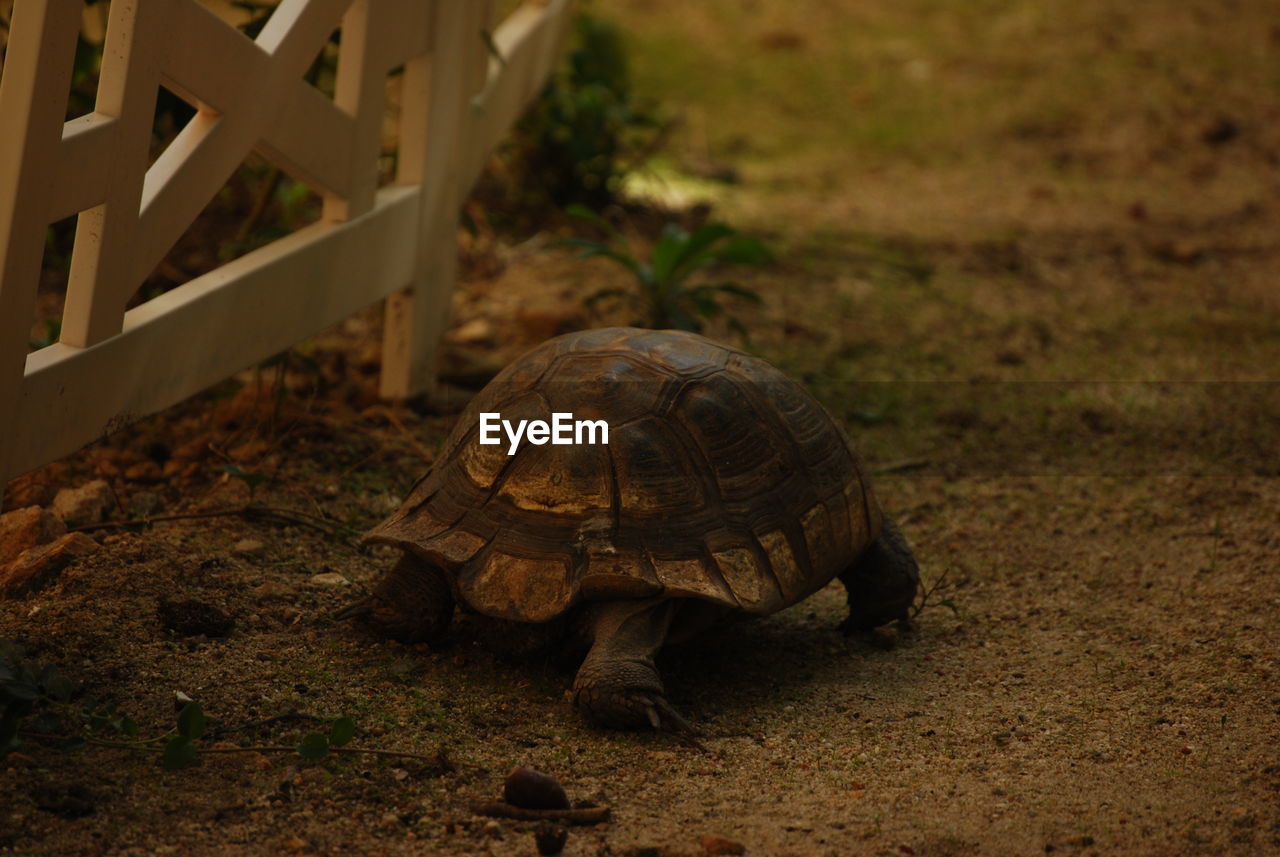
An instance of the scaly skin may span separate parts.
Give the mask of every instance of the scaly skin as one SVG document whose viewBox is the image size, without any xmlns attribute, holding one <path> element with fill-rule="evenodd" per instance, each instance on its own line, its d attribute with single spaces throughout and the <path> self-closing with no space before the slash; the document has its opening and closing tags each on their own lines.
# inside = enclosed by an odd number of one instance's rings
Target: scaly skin
<svg viewBox="0 0 1280 857">
<path fill-rule="evenodd" d="M 846 588 L 850 614 L 840 628 L 847 633 L 866 631 L 895 620 L 909 618 L 909 612 L 920 586 L 919 569 L 910 547 L 893 521 L 886 519 L 877 538 L 840 577 Z"/>
<path fill-rule="evenodd" d="M 450 584 L 444 573 L 437 568 L 406 552 L 395 567 L 377 583 L 372 594 L 334 614 L 337 619 L 358 618 L 377 633 L 403 643 L 434 642 L 443 636 L 453 617 L 455 601 Z"/>
<path fill-rule="evenodd" d="M 666 700 L 664 689 L 653 659 L 664 643 L 679 602 L 669 599 L 607 601 L 594 607 L 588 618 L 592 646 L 575 679 L 572 696 L 575 706 L 589 719 L 605 727 L 617 729 L 651 728 L 691 734 L 693 729 Z"/>
</svg>

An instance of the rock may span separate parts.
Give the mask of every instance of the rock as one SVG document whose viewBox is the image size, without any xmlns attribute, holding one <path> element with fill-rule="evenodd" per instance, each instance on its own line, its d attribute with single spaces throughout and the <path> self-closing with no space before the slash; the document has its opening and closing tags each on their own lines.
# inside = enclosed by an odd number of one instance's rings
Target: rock
<svg viewBox="0 0 1280 857">
<path fill-rule="evenodd" d="M 535 832 L 535 845 L 538 853 L 544 857 L 552 857 L 562 852 L 566 844 L 569 832 L 563 827 L 546 823 L 542 823 Z"/>
<path fill-rule="evenodd" d="M 451 338 L 456 342 L 473 345 L 493 345 L 496 339 L 496 330 L 492 322 L 482 317 L 476 317 L 459 325 L 451 333 Z"/>
<path fill-rule="evenodd" d="M 521 766 L 513 769 L 504 782 L 503 799 L 512 806 L 528 809 L 567 809 L 570 805 L 565 791 L 555 778 L 543 772 L 530 768 Z"/>
<path fill-rule="evenodd" d="M 189 462 L 197 461 L 205 457 L 209 451 L 210 439 L 209 435 L 202 435 L 176 448 L 172 453 L 170 461 Z"/>
<path fill-rule="evenodd" d="M 584 328 L 587 321 L 580 305 L 567 303 L 562 305 L 534 307 L 520 307 L 515 314 L 515 322 L 522 340 L 537 342 Z"/>
<path fill-rule="evenodd" d="M 234 619 L 217 606 L 196 600 L 171 601 L 162 598 L 157 605 L 157 618 L 165 629 L 184 637 L 201 636 L 212 638 L 227 637 L 234 627 Z"/>
<path fill-rule="evenodd" d="M 284 584 L 274 580 L 269 580 L 252 589 L 250 594 L 256 599 L 261 601 L 280 600 L 287 600 L 292 594 L 292 590 Z"/>
<path fill-rule="evenodd" d="M 0 569 L 0 592 L 8 598 L 35 592 L 48 586 L 68 566 L 78 559 L 98 550 L 99 544 L 84 533 L 71 533 L 60 536 L 55 542 L 30 548 Z"/>
<path fill-rule="evenodd" d="M 163 477 L 162 465 L 155 461 L 148 460 L 129 466 L 125 472 L 125 478 L 130 481 L 149 483 L 155 483 L 161 481 Z"/>
<path fill-rule="evenodd" d="M 262 541 L 250 538 L 246 538 L 238 541 L 232 546 L 232 552 L 238 555 L 245 556 L 250 556 L 260 553 L 265 549 L 265 545 Z"/>
<path fill-rule="evenodd" d="M 747 850 L 742 843 L 720 836 L 707 834 L 700 837 L 699 844 L 703 851 L 710 855 L 743 855 Z"/>
<path fill-rule="evenodd" d="M 344 586 L 351 584 L 342 574 L 335 572 L 314 574 L 309 580 L 310 584 L 318 586 Z"/>
<path fill-rule="evenodd" d="M 95 480 L 77 488 L 64 488 L 57 493 L 52 504 L 52 511 L 69 526 L 97 523 L 103 520 L 106 510 L 115 505 L 115 497 L 108 483 L 103 480 Z"/>
<path fill-rule="evenodd" d="M 66 528 L 61 519 L 49 511 L 37 506 L 29 506 L 0 516 L 0 565 L 10 562 L 23 552 L 38 545 L 45 544 L 66 533 Z"/>
</svg>

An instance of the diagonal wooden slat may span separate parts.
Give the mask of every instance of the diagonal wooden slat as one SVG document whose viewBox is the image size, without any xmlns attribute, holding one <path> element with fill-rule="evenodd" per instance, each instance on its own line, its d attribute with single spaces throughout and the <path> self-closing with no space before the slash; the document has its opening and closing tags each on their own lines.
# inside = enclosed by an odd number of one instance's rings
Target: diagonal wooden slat
<svg viewBox="0 0 1280 857">
<path fill-rule="evenodd" d="M 338 24 L 349 0 L 286 0 L 275 10 L 256 43 L 271 55 L 254 87 L 242 90 L 234 107 L 218 115 L 217 122 L 196 123 L 207 114 L 198 115 L 147 172 L 138 226 L 140 238 L 127 278 L 130 284 L 138 282 L 149 273 L 258 141 L 261 130 L 312 62 Z M 127 285 L 116 290 L 121 306 L 132 290 Z M 208 68 L 206 73 L 217 74 L 216 68 Z"/>
<path fill-rule="evenodd" d="M 115 427 L 169 404 L 381 298 L 388 298 L 383 390 L 398 397 L 422 392 L 432 384 L 435 347 L 447 322 L 455 263 L 458 207 L 486 152 L 544 80 L 570 8 L 569 0 L 529 0 L 494 33 L 506 63 L 491 62 L 480 33 L 491 28 L 494 0 L 283 0 L 255 42 L 226 24 L 194 0 L 131 0 L 112 4 L 95 112 L 63 122 L 82 0 L 17 0 L 0 99 L 0 484 Z M 326 196 L 323 220 L 125 313 L 124 302 L 249 152 L 256 150 Z M 80 212 L 61 342 L 26 356 L 26 334 L 33 311 L 46 223 Z M 388 72 L 403 68 L 398 174 L 395 187 L 375 190 Z M 155 96 L 161 84 L 193 104 L 198 113 L 154 163 L 147 167 Z M 335 98 L 327 98 L 302 77 L 338 26 L 342 33 Z"/>
</svg>

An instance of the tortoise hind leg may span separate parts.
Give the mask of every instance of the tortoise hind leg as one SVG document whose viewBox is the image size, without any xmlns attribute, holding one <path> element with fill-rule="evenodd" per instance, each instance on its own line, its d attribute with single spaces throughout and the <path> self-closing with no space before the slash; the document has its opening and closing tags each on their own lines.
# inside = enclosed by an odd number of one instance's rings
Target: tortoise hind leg
<svg viewBox="0 0 1280 857">
<path fill-rule="evenodd" d="M 372 594 L 352 604 L 335 614 L 334 619 L 358 618 L 377 633 L 404 643 L 433 642 L 442 637 L 452 619 L 454 611 L 454 598 L 449 580 L 440 569 L 406 552 L 399 561 L 375 586 Z"/>
<path fill-rule="evenodd" d="M 851 566 L 838 576 L 846 587 L 850 614 L 841 626 L 841 630 L 850 633 L 869 630 L 891 621 L 909 618 L 909 611 L 920 586 L 919 569 L 910 547 L 893 521 L 886 519 L 876 540 L 869 545 Z"/>
<path fill-rule="evenodd" d="M 666 700 L 663 686 L 653 659 L 666 640 L 678 602 L 669 599 L 607 601 L 595 607 L 587 618 L 591 647 L 575 679 L 572 695 L 575 706 L 588 718 L 603 726 L 616 729 L 654 728 L 690 734 L 694 730 Z"/>
</svg>

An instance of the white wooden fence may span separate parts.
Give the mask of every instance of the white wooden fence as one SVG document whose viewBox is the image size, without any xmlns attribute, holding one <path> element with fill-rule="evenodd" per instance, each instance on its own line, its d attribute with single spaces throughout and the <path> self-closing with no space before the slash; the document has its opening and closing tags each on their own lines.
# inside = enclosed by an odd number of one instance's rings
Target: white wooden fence
<svg viewBox="0 0 1280 857">
<path fill-rule="evenodd" d="M 94 113 L 64 121 L 83 0 L 16 0 L 0 87 L 0 492 L 8 479 L 76 450 L 109 430 L 163 408 L 381 299 L 387 299 L 381 390 L 388 398 L 416 394 L 433 383 L 436 346 L 447 322 L 455 268 L 458 207 L 492 146 L 546 81 L 570 12 L 570 0 L 526 1 L 493 30 L 494 0 L 282 0 L 254 41 L 193 0 L 118 0 L 112 2 Z M 125 303 L 251 150 L 324 195 L 322 220 L 125 312 Z M 79 212 L 60 342 L 27 354 L 47 224 Z M 192 103 L 197 114 L 148 168 L 154 105 L 160 84 Z M 377 188 L 387 75 L 403 67 L 396 181 Z M 335 96 L 330 100 L 302 76 L 338 27 L 341 33 Z"/>
</svg>

